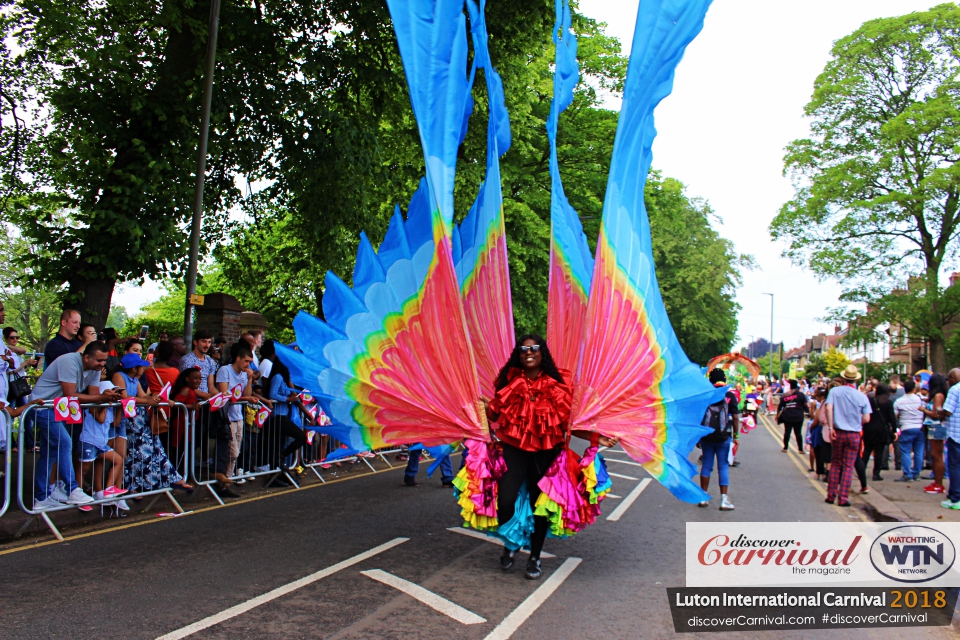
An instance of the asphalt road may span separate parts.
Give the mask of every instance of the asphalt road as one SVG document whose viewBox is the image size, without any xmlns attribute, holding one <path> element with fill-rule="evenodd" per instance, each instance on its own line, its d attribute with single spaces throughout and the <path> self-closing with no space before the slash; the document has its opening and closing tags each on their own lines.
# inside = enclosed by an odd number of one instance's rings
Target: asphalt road
<svg viewBox="0 0 960 640">
<path fill-rule="evenodd" d="M 40 547 L 0 554 L 0 627 L 4 638 L 156 638 L 219 614 L 224 619 L 198 631 L 193 638 L 447 638 L 485 638 L 498 627 L 512 638 L 658 638 L 675 636 L 665 588 L 684 585 L 684 542 L 686 521 L 844 521 L 852 512 L 824 504 L 816 485 L 806 478 L 763 427 L 742 438 L 741 467 L 732 471 L 731 496 L 737 510 L 727 513 L 680 503 L 655 481 L 649 484 L 616 522 L 605 519 L 647 475 L 640 467 L 611 459 L 629 460 L 622 454 L 610 453 L 609 470 L 635 479 L 614 478 L 613 498 L 604 503 L 604 519 L 571 540 L 547 540 L 544 578 L 539 583 L 522 578 L 523 560 L 510 572 L 499 571 L 499 546 L 447 530 L 460 524 L 455 502 L 436 477 L 415 488 L 402 487 L 399 469 L 168 519 L 162 519 Z M 717 639 L 739 636 L 774 638 L 956 638 L 956 631 L 941 629 L 849 630 L 704 634 Z M 435 593 L 463 609 L 451 613 L 484 621 L 467 625 L 362 572 L 379 570 Z M 255 607 L 250 600 L 393 541 L 394 545 Z M 545 594 L 547 583 L 562 565 L 566 576 L 525 620 L 515 611 L 532 593 Z M 229 616 L 221 613 L 244 603 L 248 609 Z"/>
</svg>

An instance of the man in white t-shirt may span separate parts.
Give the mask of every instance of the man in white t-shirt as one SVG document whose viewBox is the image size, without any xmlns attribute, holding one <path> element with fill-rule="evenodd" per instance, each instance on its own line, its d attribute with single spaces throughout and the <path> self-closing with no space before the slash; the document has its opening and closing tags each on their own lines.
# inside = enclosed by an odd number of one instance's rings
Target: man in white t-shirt
<svg viewBox="0 0 960 640">
<path fill-rule="evenodd" d="M 222 490 L 227 494 L 236 497 L 240 496 L 230 486 L 236 462 L 239 456 L 243 435 L 244 406 L 236 403 L 244 401 L 257 402 L 253 394 L 248 371 L 253 358 L 250 349 L 242 345 L 235 348 L 232 365 L 220 367 L 216 374 L 216 385 L 219 392 L 229 395 L 234 395 L 234 399 L 227 409 L 227 415 L 229 430 L 222 434 L 218 434 L 216 477 Z M 238 386 L 241 391 L 238 399 L 232 392 Z"/>
<path fill-rule="evenodd" d="M 899 427 L 898 444 L 901 455 L 901 466 L 903 475 L 894 482 L 908 482 L 918 480 L 923 467 L 925 444 L 925 438 L 921 428 L 923 424 L 923 414 L 920 409 L 923 404 L 921 397 L 916 393 L 917 389 L 914 380 L 908 379 L 903 383 L 904 395 L 894 402 L 894 412 L 898 419 Z"/>
</svg>

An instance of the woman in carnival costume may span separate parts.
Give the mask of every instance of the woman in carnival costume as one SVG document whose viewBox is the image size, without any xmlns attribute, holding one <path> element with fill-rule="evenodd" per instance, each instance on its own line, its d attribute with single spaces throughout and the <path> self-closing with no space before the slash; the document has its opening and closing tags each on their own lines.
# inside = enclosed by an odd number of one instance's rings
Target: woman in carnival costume
<svg viewBox="0 0 960 640">
<path fill-rule="evenodd" d="M 555 463 L 563 450 L 568 450 L 570 433 L 568 426 L 572 400 L 572 386 L 569 372 L 558 369 L 543 338 L 529 333 L 519 339 L 508 361 L 500 371 L 495 384 L 496 395 L 486 406 L 487 418 L 497 426 L 494 431 L 502 461 L 501 474 L 496 483 L 496 513 L 498 525 L 487 530 L 504 541 L 505 548 L 500 560 L 501 569 L 508 570 L 512 567 L 516 551 L 523 546 L 530 549 L 525 575 L 529 580 L 541 577 L 540 554 L 549 530 L 556 538 L 571 535 L 573 530 L 564 531 L 562 509 L 549 508 L 550 496 L 542 498 L 541 482 L 548 473 L 552 476 L 554 487 L 561 486 L 561 491 L 582 493 L 579 500 L 569 495 L 565 504 L 579 503 L 591 511 L 583 525 L 592 523 L 599 511 L 598 504 L 611 485 L 601 459 L 596 453 L 596 446 L 613 447 L 619 440 L 588 431 L 576 431 L 571 434 L 590 441 L 591 447 L 583 457 L 586 465 L 563 465 L 572 472 L 571 482 L 567 483 L 568 474 Z M 466 467 L 458 478 L 462 485 L 469 472 Z M 593 494 L 579 488 L 593 485 Z M 585 472 L 581 470 L 583 466 L 591 467 Z"/>
</svg>

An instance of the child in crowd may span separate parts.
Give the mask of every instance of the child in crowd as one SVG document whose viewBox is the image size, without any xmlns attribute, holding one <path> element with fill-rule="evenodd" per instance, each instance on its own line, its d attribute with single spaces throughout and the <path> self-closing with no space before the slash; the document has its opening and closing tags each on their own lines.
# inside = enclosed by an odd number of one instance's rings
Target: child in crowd
<svg viewBox="0 0 960 640">
<path fill-rule="evenodd" d="M 172 388 L 171 397 L 173 402 L 184 404 L 189 412 L 193 413 L 197 411 L 199 402 L 196 392 L 200 388 L 202 375 L 200 368 L 196 367 L 191 367 L 180 372 Z M 171 427 L 168 452 L 172 459 L 179 462 L 187 441 L 185 412 L 175 410 Z"/>
<path fill-rule="evenodd" d="M 77 476 L 78 485 L 83 486 L 83 477 L 93 465 L 93 476 L 94 499 L 101 500 L 125 494 L 127 490 L 120 488 L 124 462 L 123 458 L 108 445 L 110 427 L 119 425 L 121 414 L 112 407 L 103 407 L 95 409 L 88 409 L 84 412 L 83 427 L 79 438 L 81 446 Z M 116 387 L 111 381 L 102 381 L 99 386 L 101 394 Z M 104 467 L 107 462 L 111 466 L 104 487 Z"/>
</svg>

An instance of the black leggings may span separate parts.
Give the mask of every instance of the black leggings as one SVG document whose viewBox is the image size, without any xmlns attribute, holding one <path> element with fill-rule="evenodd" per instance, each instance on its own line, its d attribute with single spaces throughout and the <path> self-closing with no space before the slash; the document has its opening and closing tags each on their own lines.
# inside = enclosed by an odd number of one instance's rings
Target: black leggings
<svg viewBox="0 0 960 640">
<path fill-rule="evenodd" d="M 503 448 L 503 456 L 507 470 L 498 482 L 497 514 L 499 523 L 506 523 L 513 517 L 518 494 L 522 485 L 526 483 L 529 494 L 531 508 L 533 508 L 541 493 L 538 483 L 560 452 L 560 446 L 552 449 L 533 452 L 525 451 L 504 443 Z M 530 559 L 539 559 L 549 525 L 548 519 L 543 516 L 534 516 L 534 531 L 531 537 Z"/>
<path fill-rule="evenodd" d="M 791 431 L 795 434 L 795 438 L 797 443 L 798 451 L 802 454 L 804 449 L 803 442 L 802 427 L 803 429 L 803 420 L 797 421 L 784 421 L 783 424 L 784 431 L 783 440 L 783 448 L 788 450 Z"/>
<path fill-rule="evenodd" d="M 283 460 L 298 449 L 305 446 L 307 442 L 306 434 L 286 415 L 271 416 L 267 423 L 266 436 L 270 461 L 277 468 Z M 282 447 L 287 438 L 294 439 L 289 445 Z"/>
</svg>

